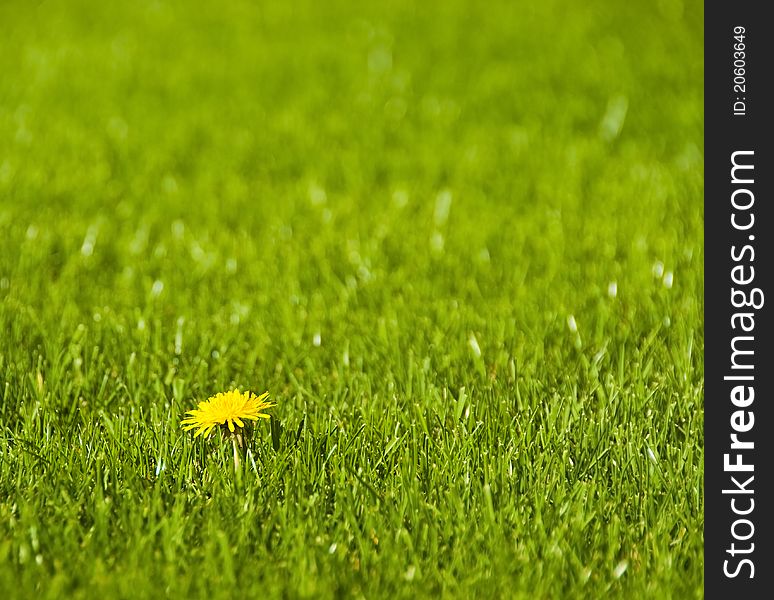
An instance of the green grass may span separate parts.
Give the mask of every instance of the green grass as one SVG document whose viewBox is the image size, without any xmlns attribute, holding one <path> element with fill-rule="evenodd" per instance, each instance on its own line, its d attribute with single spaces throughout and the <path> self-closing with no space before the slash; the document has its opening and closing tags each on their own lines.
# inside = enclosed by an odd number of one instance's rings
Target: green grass
<svg viewBox="0 0 774 600">
<path fill-rule="evenodd" d="M 395 2 L 366 6 L 341 2 L 231 3 L 194 7 L 186 3 L 4 2 L 0 10 L 0 584 L 0 598 L 288 597 L 697 598 L 703 596 L 703 10 L 701 2 L 544 2 Z M 236 387 L 272 393 L 274 420 L 258 424 L 244 468 L 235 474 L 230 448 L 219 434 L 204 442 L 181 430 L 179 421 L 200 399 Z"/>
</svg>

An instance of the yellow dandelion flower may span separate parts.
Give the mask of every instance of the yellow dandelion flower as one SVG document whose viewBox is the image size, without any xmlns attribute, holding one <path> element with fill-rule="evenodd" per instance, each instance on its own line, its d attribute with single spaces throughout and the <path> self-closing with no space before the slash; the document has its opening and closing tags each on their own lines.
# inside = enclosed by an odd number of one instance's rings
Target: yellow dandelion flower
<svg viewBox="0 0 774 600">
<path fill-rule="evenodd" d="M 245 420 L 269 419 L 270 415 L 260 412 L 276 405 L 267 401 L 269 395 L 268 391 L 258 396 L 250 392 L 240 393 L 238 389 L 224 393 L 219 393 L 198 404 L 198 409 L 187 411 L 187 416 L 181 423 L 185 430 L 197 429 L 194 437 L 201 435 L 207 436 L 216 426 L 227 426 L 231 433 L 235 433 L 235 426 L 243 429 Z"/>
</svg>

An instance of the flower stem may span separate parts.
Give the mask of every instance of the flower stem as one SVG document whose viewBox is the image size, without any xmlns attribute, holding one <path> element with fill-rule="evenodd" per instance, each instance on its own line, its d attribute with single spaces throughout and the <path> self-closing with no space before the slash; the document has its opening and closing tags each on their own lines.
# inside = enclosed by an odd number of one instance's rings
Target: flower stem
<svg viewBox="0 0 774 600">
<path fill-rule="evenodd" d="M 246 444 L 243 437 L 243 433 L 241 429 L 238 429 L 233 432 L 228 432 L 232 442 L 235 478 L 239 486 L 242 480 L 242 464 L 245 457 Z"/>
<path fill-rule="evenodd" d="M 239 474 L 241 464 L 240 453 L 238 449 L 238 444 L 236 436 L 232 436 L 233 456 L 235 473 Z"/>
</svg>

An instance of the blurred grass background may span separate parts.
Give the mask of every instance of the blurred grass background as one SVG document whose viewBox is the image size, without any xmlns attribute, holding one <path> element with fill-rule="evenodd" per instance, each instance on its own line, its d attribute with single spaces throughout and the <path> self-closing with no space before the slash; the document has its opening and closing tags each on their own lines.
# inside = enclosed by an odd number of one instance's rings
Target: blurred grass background
<svg viewBox="0 0 774 600">
<path fill-rule="evenodd" d="M 88 1 L 3 3 L 0 7 L 0 391 L 0 588 L 20 597 L 168 596 L 407 597 L 443 594 L 464 597 L 702 597 L 703 314 L 703 5 L 699 2 L 460 2 L 293 2 L 282 3 L 137 2 L 122 6 Z M 273 393 L 276 429 L 258 428 L 253 462 L 237 482 L 217 437 L 204 445 L 179 431 L 178 420 L 196 401 L 234 386 Z"/>
</svg>

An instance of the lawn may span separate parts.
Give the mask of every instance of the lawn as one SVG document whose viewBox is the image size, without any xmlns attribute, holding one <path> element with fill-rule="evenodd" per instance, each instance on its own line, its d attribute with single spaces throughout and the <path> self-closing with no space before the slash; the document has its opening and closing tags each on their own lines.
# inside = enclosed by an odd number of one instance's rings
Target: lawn
<svg viewBox="0 0 774 600">
<path fill-rule="evenodd" d="M 2 2 L 0 21 L 0 598 L 699 598 L 703 596 L 703 6 L 701 2 L 341 2 L 210 3 L 144 1 L 118 4 L 87 1 Z M 196 438 L 179 423 L 201 400 L 234 389 L 271 393 L 272 419 L 258 421 L 237 468 L 225 433 Z"/>
</svg>

